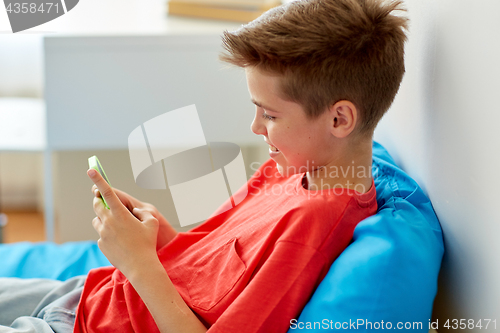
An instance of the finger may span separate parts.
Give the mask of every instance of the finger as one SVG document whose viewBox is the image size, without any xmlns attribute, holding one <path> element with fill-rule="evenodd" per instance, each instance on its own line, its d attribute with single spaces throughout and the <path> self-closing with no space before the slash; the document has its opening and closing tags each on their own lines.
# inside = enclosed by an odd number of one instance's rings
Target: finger
<svg viewBox="0 0 500 333">
<path fill-rule="evenodd" d="M 102 196 L 106 201 L 110 209 L 119 210 L 125 208 L 110 186 L 97 171 L 91 168 L 87 172 L 88 175 L 97 187 Z"/>
<path fill-rule="evenodd" d="M 96 231 L 100 234 L 100 232 L 102 228 L 102 222 L 98 216 L 96 216 L 92 221 L 92 225 Z"/>
<path fill-rule="evenodd" d="M 91 189 L 91 190 L 94 195 L 94 196 L 99 197 L 100 197 L 100 193 L 96 185 L 94 184 Z"/>
<path fill-rule="evenodd" d="M 126 193 L 118 189 L 114 188 L 113 190 L 124 206 L 130 211 L 134 208 L 132 203 L 129 198 L 129 195 Z"/>
<path fill-rule="evenodd" d="M 94 197 L 93 202 L 93 209 L 95 213 L 98 217 L 104 218 L 110 211 L 110 210 L 105 207 L 103 200 L 99 197 Z"/>
</svg>

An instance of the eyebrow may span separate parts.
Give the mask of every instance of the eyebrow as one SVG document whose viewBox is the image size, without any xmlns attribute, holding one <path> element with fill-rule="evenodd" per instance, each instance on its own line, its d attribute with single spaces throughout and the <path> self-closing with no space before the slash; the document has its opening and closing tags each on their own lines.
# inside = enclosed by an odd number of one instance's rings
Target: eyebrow
<svg viewBox="0 0 500 333">
<path fill-rule="evenodd" d="M 260 103 L 256 101 L 253 99 L 251 99 L 251 102 L 256 105 L 256 106 L 261 107 L 269 111 L 270 111 L 274 112 L 279 113 L 279 111 L 274 110 L 270 108 L 268 108 L 264 106 Z"/>
</svg>

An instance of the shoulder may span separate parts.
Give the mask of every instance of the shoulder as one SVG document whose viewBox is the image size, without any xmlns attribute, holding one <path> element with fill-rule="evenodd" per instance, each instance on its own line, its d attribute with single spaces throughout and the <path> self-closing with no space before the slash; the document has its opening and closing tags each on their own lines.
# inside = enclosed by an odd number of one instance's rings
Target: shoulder
<svg viewBox="0 0 500 333">
<path fill-rule="evenodd" d="M 342 240 L 343 243 L 350 241 L 355 227 L 362 220 L 376 212 L 376 200 L 374 205 L 360 205 L 359 197 L 353 193 L 337 195 L 330 193 L 315 194 L 311 191 L 310 195 L 304 195 L 291 198 L 287 206 L 283 208 L 283 215 L 281 223 L 287 226 L 280 238 L 282 239 L 300 243 L 318 248 L 325 242 L 327 243 L 333 240 Z"/>
<path fill-rule="evenodd" d="M 283 214 L 279 224 L 286 226 L 283 230 L 280 240 L 290 241 L 306 245 L 315 246 L 335 229 L 342 221 L 350 200 L 345 198 L 333 199 L 327 199 L 322 196 L 308 197 L 301 196 L 297 198 L 291 198 L 287 204 L 281 208 Z"/>
<path fill-rule="evenodd" d="M 290 199 L 290 203 L 289 207 L 295 216 L 300 218 L 305 217 L 312 220 L 337 219 L 341 217 L 349 206 L 357 207 L 357 202 L 355 197 L 344 193 L 340 194 L 328 193 L 324 193 L 324 191 L 309 191 L 305 190 L 301 193 L 298 193 Z"/>
</svg>

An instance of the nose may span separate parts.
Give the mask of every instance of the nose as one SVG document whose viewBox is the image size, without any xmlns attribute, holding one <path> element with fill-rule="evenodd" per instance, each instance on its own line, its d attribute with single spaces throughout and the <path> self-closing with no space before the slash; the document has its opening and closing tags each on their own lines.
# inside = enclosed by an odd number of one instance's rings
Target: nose
<svg viewBox="0 0 500 333">
<path fill-rule="evenodd" d="M 265 126 L 264 120 L 261 115 L 261 113 L 258 107 L 257 106 L 254 119 L 251 125 L 251 131 L 257 135 L 267 135 L 267 130 Z"/>
</svg>

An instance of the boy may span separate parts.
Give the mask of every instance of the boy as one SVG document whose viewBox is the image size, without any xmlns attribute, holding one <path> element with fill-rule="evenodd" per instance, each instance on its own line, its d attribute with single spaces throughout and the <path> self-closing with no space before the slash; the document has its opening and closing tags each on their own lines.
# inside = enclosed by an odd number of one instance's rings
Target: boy
<svg viewBox="0 0 500 333">
<path fill-rule="evenodd" d="M 88 274 L 76 312 L 74 332 L 156 332 L 287 332 L 291 319 L 296 318 L 334 260 L 349 243 L 356 224 L 376 211 L 375 189 L 371 173 L 371 138 L 376 124 L 390 105 L 397 91 L 404 72 L 403 52 L 405 19 L 391 14 L 401 3 L 383 4 L 376 0 L 308 0 L 293 2 L 272 10 L 235 32 L 224 32 L 223 42 L 227 52 L 221 59 L 245 69 L 251 101 L 256 105 L 256 114 L 251 127 L 253 132 L 264 137 L 271 157 L 248 182 L 249 193 L 245 199 L 233 209 L 212 217 L 188 233 L 177 233 L 154 207 L 111 187 L 92 169 L 87 172 L 94 183 L 94 209 L 97 216 L 92 222 L 100 237 L 99 246 L 114 267 L 95 269 Z M 100 198 L 102 194 L 111 209 L 106 209 Z"/>
</svg>

